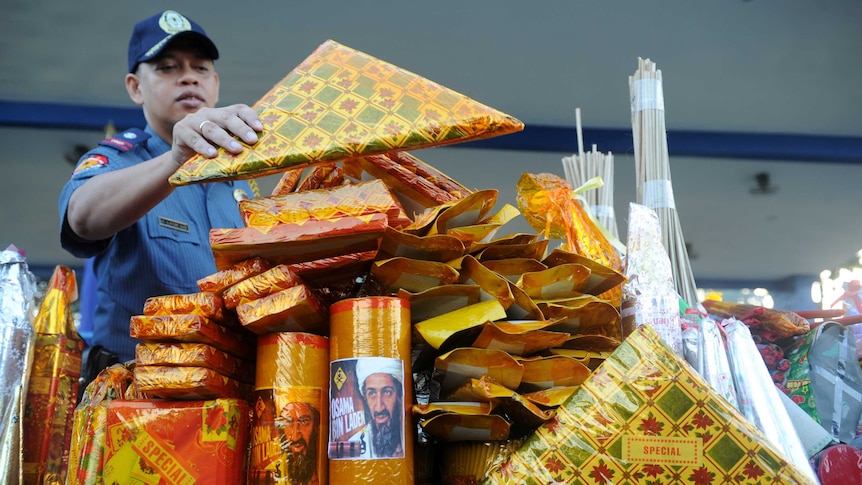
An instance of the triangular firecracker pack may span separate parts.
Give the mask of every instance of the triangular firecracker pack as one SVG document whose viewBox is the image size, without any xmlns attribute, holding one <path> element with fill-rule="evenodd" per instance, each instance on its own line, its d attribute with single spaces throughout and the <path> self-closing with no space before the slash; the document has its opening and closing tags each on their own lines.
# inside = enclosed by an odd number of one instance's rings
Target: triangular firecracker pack
<svg viewBox="0 0 862 485">
<path fill-rule="evenodd" d="M 333 162 L 368 155 L 443 145 L 508 134 L 523 130 L 523 122 L 413 73 L 328 39 L 254 105 L 265 127 L 257 143 L 235 156 L 221 149 L 215 158 L 210 159 L 197 155 L 184 164 L 170 179 L 172 185 L 181 185 L 219 180 L 252 178 L 323 162 Z"/>
<path fill-rule="evenodd" d="M 720 483 L 751 484 L 769 483 L 798 484 L 812 483 L 809 478 L 772 447 L 762 433 L 723 398 L 717 395 L 696 371 L 672 351 L 648 324 L 637 328 L 558 410 L 555 416 L 528 438 L 521 447 L 489 475 L 483 484 L 537 484 L 560 483 L 596 484 Z"/>
</svg>

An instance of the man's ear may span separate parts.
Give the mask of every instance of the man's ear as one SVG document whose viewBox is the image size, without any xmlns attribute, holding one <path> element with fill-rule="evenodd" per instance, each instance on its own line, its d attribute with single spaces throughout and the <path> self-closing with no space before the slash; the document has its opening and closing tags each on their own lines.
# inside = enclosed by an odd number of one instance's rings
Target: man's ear
<svg viewBox="0 0 862 485">
<path fill-rule="evenodd" d="M 132 73 L 127 73 L 125 79 L 125 84 L 128 94 L 133 101 L 138 105 L 143 105 L 143 98 L 140 89 L 140 80 L 136 74 Z"/>
</svg>

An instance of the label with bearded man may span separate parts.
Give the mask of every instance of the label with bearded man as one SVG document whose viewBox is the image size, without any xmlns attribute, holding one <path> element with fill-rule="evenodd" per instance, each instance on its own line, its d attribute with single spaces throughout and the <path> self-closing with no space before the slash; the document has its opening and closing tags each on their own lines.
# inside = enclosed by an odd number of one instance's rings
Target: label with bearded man
<svg viewBox="0 0 862 485">
<path fill-rule="evenodd" d="M 405 434 L 404 379 L 403 362 L 399 359 L 380 357 L 364 357 L 331 362 L 329 459 L 365 459 L 404 458 Z"/>
<path fill-rule="evenodd" d="M 326 458 L 319 455 L 322 422 L 319 408 L 321 404 L 321 389 L 293 387 L 286 392 L 272 389 L 258 390 L 253 415 L 251 456 L 250 460 L 249 483 L 257 485 L 319 485 L 321 481 L 320 466 L 327 467 Z M 323 435 L 327 434 L 324 428 Z"/>
</svg>

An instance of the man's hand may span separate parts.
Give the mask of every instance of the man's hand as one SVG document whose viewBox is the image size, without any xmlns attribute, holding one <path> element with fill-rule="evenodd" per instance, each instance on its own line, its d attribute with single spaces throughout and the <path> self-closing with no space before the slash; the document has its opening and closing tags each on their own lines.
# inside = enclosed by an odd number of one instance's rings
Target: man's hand
<svg viewBox="0 0 862 485">
<path fill-rule="evenodd" d="M 196 153 L 211 158 L 217 155 L 217 147 L 222 147 L 231 153 L 238 154 L 244 149 L 236 140 L 236 136 L 249 145 L 258 142 L 257 134 L 263 130 L 262 124 L 256 112 L 249 106 L 242 104 L 238 104 L 221 108 L 203 108 L 192 114 L 188 115 L 176 124 L 173 129 L 173 139 L 171 155 L 178 168 Z"/>
</svg>

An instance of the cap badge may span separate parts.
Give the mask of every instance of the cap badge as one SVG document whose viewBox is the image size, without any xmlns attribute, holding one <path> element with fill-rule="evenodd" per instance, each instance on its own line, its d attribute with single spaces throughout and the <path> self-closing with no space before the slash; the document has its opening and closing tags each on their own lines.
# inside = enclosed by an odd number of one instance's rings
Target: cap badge
<svg viewBox="0 0 862 485">
<path fill-rule="evenodd" d="M 168 34 L 174 34 L 185 31 L 191 30 L 191 25 L 188 19 L 187 19 L 181 14 L 172 10 L 166 10 L 162 15 L 159 21 L 159 26 Z"/>
</svg>

